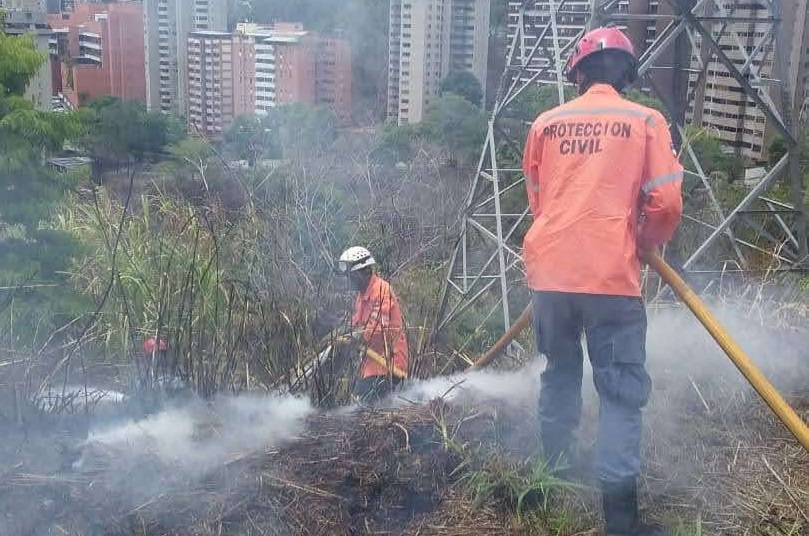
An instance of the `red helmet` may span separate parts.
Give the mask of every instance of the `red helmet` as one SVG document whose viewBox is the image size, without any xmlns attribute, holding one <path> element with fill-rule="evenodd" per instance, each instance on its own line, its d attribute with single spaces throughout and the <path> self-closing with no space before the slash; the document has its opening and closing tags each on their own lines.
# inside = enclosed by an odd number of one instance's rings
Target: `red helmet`
<svg viewBox="0 0 809 536">
<path fill-rule="evenodd" d="M 620 29 L 609 27 L 601 27 L 593 30 L 585 34 L 576 45 L 567 62 L 565 69 L 566 76 L 570 82 L 575 83 L 576 81 L 572 75 L 577 65 L 586 57 L 590 55 L 604 50 L 611 49 L 622 51 L 628 55 L 631 61 L 633 67 L 629 81 L 632 82 L 637 78 L 637 61 L 632 43 Z"/>
</svg>

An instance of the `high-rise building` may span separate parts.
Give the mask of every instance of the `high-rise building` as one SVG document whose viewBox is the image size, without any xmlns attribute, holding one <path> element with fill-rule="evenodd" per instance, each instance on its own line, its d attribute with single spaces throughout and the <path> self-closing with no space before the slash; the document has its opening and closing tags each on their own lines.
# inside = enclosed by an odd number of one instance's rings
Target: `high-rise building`
<svg viewBox="0 0 809 536">
<path fill-rule="evenodd" d="M 182 114 L 186 114 L 188 110 L 185 98 L 187 94 L 187 41 L 190 33 L 200 31 L 225 31 L 227 27 L 227 0 L 144 0 L 144 13 L 146 64 L 145 68 L 147 104 L 150 109 Z"/>
<path fill-rule="evenodd" d="M 314 103 L 314 94 L 313 49 L 310 34 L 299 24 L 279 24 L 268 26 L 245 23 L 238 24 L 237 31 L 253 41 L 255 49 L 255 65 L 256 91 L 255 114 L 264 115 L 272 108 L 280 104 L 292 102 Z M 284 68 L 279 64 L 283 52 Z M 292 54 L 291 50 L 298 50 L 298 54 Z M 296 78 L 292 79 L 292 73 L 296 73 Z"/>
<path fill-rule="evenodd" d="M 188 89 L 188 125 L 192 134 L 199 134 L 211 139 L 221 139 L 236 117 L 244 113 L 253 112 L 255 104 L 255 50 L 252 41 L 244 35 L 210 31 L 199 31 L 190 33 L 187 41 L 188 67 L 187 85 Z"/>
<path fill-rule="evenodd" d="M 756 160 L 766 159 L 767 145 L 772 135 L 771 128 L 764 113 L 744 91 L 724 64 L 712 53 L 713 49 L 703 41 L 699 34 L 694 37 L 695 46 L 691 52 L 691 71 L 688 77 L 688 90 L 694 93 L 694 98 L 688 103 L 687 118 L 690 123 L 706 128 L 738 153 Z M 750 53 L 772 24 L 769 18 L 770 12 L 763 0 L 753 0 L 735 6 L 732 16 L 749 18 L 752 22 L 733 25 L 732 31 L 725 31 L 719 39 L 719 45 L 736 67 L 741 69 L 746 61 L 745 56 Z M 770 46 L 763 51 L 758 73 L 764 78 L 776 78 L 775 67 L 774 47 Z M 707 24 L 707 28 L 715 35 L 719 34 L 721 23 Z M 790 24 L 794 19 L 785 12 L 784 24 Z M 705 76 L 700 76 L 700 63 L 706 66 Z M 772 92 L 771 96 L 778 102 L 778 93 Z M 745 49 L 744 53 L 739 50 L 738 43 Z M 761 23 L 754 21 L 760 18 Z"/>
<path fill-rule="evenodd" d="M 47 0 L 0 0 L 0 9 L 8 11 L 16 11 L 38 13 L 47 13 Z"/>
<path fill-rule="evenodd" d="M 49 50 L 49 43 L 52 33 L 47 24 L 45 9 L 41 11 L 9 10 L 5 15 L 5 23 L 2 31 L 9 35 L 29 35 L 33 38 L 38 51 L 47 57 Z M 30 81 L 26 89 L 25 97 L 31 101 L 37 109 L 50 111 L 53 91 L 51 66 L 49 62 L 44 62 L 38 71 Z"/>
<path fill-rule="evenodd" d="M 72 105 L 77 106 L 87 101 L 101 96 L 112 95 L 125 100 L 137 100 L 145 102 L 146 94 L 143 19 L 142 4 L 135 2 L 121 3 L 86 3 L 77 5 L 73 12 L 47 16 L 54 33 L 51 39 L 51 55 L 57 58 L 59 76 L 55 77 L 58 91 L 64 95 Z"/>
<path fill-rule="evenodd" d="M 315 41 L 313 36 L 307 35 L 296 42 L 278 36 L 270 38 L 269 42 L 275 44 L 275 62 L 276 104 L 300 103 L 309 104 L 315 104 Z"/>
<path fill-rule="evenodd" d="M 351 85 L 352 81 L 350 44 L 344 39 L 322 37 L 306 30 L 299 24 L 279 23 L 269 26 L 241 23 L 236 30 L 251 39 L 255 47 L 255 61 L 256 95 L 255 112 L 263 116 L 272 108 L 280 104 L 300 103 L 330 107 L 342 121 L 349 121 L 351 113 Z"/>
<path fill-rule="evenodd" d="M 352 108 L 352 72 L 351 49 L 350 43 L 343 39 L 321 37 L 316 41 L 315 62 L 315 103 L 331 108 L 340 119 L 345 122 L 350 120 Z"/>
<path fill-rule="evenodd" d="M 452 70 L 470 70 L 480 82 L 482 87 L 486 87 L 490 0 L 390 0 L 390 13 L 388 107 L 388 119 L 399 124 L 420 122 L 431 100 L 439 96 L 441 82 Z"/>
</svg>

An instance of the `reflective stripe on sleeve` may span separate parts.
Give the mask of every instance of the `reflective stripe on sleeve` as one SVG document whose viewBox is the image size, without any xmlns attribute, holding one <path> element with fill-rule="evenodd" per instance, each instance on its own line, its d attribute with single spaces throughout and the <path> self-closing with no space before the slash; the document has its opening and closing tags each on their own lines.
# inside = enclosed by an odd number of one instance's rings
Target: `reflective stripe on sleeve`
<svg viewBox="0 0 809 536">
<path fill-rule="evenodd" d="M 683 176 L 682 170 L 677 172 L 668 174 L 656 177 L 648 181 L 643 185 L 642 189 L 644 193 L 648 193 L 652 190 L 662 185 L 670 182 L 674 182 L 678 180 L 682 180 Z"/>
</svg>

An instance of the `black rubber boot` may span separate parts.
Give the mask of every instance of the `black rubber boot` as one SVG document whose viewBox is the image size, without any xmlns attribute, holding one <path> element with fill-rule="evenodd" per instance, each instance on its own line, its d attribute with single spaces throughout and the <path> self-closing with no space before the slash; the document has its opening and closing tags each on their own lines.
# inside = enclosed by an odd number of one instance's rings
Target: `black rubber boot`
<svg viewBox="0 0 809 536">
<path fill-rule="evenodd" d="M 670 533 L 663 528 L 640 524 L 638 512 L 637 489 L 636 479 L 632 478 L 619 482 L 602 482 L 602 497 L 606 531 L 606 536 L 666 536 Z"/>
<path fill-rule="evenodd" d="M 639 522 L 638 518 L 637 491 L 636 479 L 633 478 L 617 482 L 602 482 L 602 501 L 606 532 L 606 536 L 638 536 Z"/>
</svg>

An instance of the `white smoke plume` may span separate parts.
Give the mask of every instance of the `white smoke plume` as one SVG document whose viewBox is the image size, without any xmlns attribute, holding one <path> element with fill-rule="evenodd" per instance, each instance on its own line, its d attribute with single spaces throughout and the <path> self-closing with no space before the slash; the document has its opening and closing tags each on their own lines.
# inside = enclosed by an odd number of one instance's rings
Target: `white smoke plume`
<svg viewBox="0 0 809 536">
<path fill-rule="evenodd" d="M 536 402 L 539 388 L 539 376 L 544 366 L 544 359 L 532 359 L 528 364 L 515 370 L 502 371 L 489 369 L 484 369 L 461 373 L 455 375 L 438 377 L 414 383 L 404 390 L 394 396 L 396 406 L 414 402 L 423 403 L 436 398 L 442 397 L 447 400 L 455 400 L 461 402 L 473 399 L 498 400 L 514 405 L 531 405 Z"/>
<path fill-rule="evenodd" d="M 304 429 L 306 419 L 314 410 L 308 400 L 294 397 L 242 395 L 221 397 L 209 404 L 197 400 L 181 407 L 170 408 L 138 421 L 133 420 L 91 432 L 84 444 L 85 447 L 106 447 L 137 456 L 150 456 L 157 462 L 188 473 L 200 474 L 211 468 L 247 453 L 281 445 L 292 440 Z"/>
</svg>

